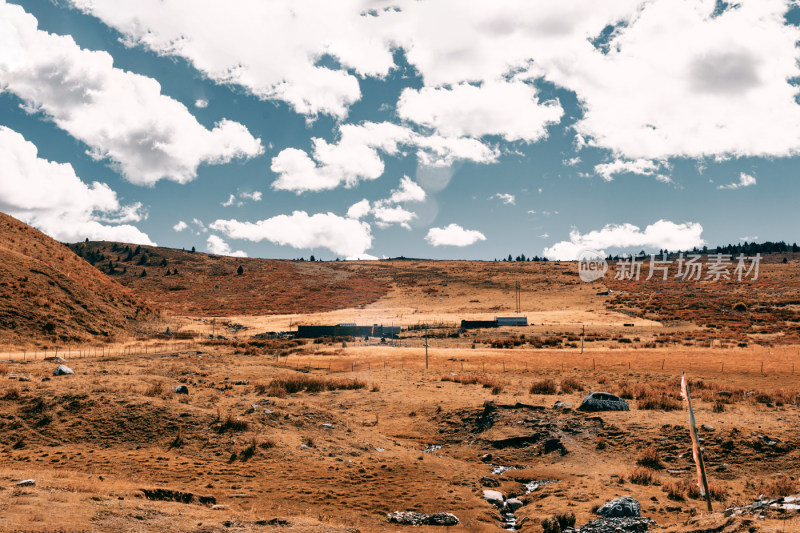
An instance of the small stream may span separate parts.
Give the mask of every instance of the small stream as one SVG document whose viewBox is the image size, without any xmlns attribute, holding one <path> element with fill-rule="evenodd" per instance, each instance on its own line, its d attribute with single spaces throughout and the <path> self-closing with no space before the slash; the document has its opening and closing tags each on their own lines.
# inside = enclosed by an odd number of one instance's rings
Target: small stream
<svg viewBox="0 0 800 533">
<path fill-rule="evenodd" d="M 515 509 L 508 505 L 509 499 L 505 499 L 501 508 L 497 503 L 492 503 L 500 509 L 500 513 L 502 517 L 501 527 L 505 530 L 514 531 L 518 530 L 519 528 L 515 514 Z M 532 480 L 525 483 L 525 495 L 533 492 L 546 485 L 557 482 L 559 480 L 548 480 Z M 509 470 L 525 468 L 520 466 L 490 465 L 492 469 L 492 474 L 499 475 Z"/>
</svg>

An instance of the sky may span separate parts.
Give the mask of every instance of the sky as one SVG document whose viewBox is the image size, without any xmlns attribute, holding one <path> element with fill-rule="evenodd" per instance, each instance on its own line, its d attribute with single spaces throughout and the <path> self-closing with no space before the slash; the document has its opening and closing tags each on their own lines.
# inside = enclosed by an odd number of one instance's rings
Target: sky
<svg viewBox="0 0 800 533">
<path fill-rule="evenodd" d="M 399 257 L 490 260 L 519 254 L 569 260 L 588 249 L 611 253 L 684 249 L 741 242 L 798 241 L 800 185 L 800 7 L 796 0 L 743 0 L 737 3 L 705 0 L 519 0 L 269 0 L 136 0 L 0 0 L 0 209 L 61 241 L 113 240 L 249 257 L 343 259 Z"/>
</svg>

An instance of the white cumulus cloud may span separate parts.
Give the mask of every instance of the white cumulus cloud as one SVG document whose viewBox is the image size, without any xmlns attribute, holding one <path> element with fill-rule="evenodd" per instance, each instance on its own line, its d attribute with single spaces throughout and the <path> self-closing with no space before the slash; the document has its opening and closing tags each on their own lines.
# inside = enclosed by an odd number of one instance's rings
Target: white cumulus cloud
<svg viewBox="0 0 800 533">
<path fill-rule="evenodd" d="M 367 257 L 366 251 L 373 245 L 370 225 L 352 218 L 341 217 L 331 213 L 319 213 L 311 215 L 303 211 L 295 211 L 290 215 L 279 215 L 255 222 L 233 220 L 217 220 L 208 227 L 232 238 L 248 240 L 255 242 L 267 241 L 280 245 L 285 245 L 300 249 L 326 248 L 336 254 L 351 258 Z"/>
<path fill-rule="evenodd" d="M 723 185 L 716 187 L 719 189 L 735 189 L 752 186 L 756 184 L 757 182 L 755 177 L 751 175 L 741 172 L 739 177 L 739 181 Z"/>
<path fill-rule="evenodd" d="M 207 239 L 207 251 L 212 254 L 236 257 L 247 257 L 247 254 L 243 250 L 232 251 L 229 244 L 220 237 L 215 235 L 210 235 Z"/>
<path fill-rule="evenodd" d="M 606 181 L 612 181 L 615 175 L 627 173 L 649 176 L 654 176 L 661 166 L 661 163 L 645 159 L 627 160 L 617 159 L 609 163 L 598 164 L 594 168 L 595 172 L 601 176 Z"/>
<path fill-rule="evenodd" d="M 15 131 L 0 125 L 0 210 L 37 228 L 59 241 L 73 242 L 85 239 L 119 241 L 140 244 L 155 245 L 149 237 L 136 227 L 124 222 L 137 222 L 145 217 L 140 203 L 125 205 L 121 204 L 116 194 L 107 184 L 98 182 L 86 183 L 79 178 L 71 165 L 54 162 L 38 157 L 38 148 Z"/>
<path fill-rule="evenodd" d="M 189 227 L 187 223 L 185 221 L 181 220 L 173 226 L 173 230 L 176 232 L 180 232 L 185 230 Z"/>
<path fill-rule="evenodd" d="M 262 153 L 261 141 L 253 137 L 242 124 L 222 119 L 211 131 L 200 125 L 183 104 L 161 94 L 161 87 L 154 79 L 114 68 L 111 55 L 103 51 L 93 51 L 80 48 L 71 37 L 51 34 L 37 28 L 38 21 L 19 6 L 0 2 L 0 90 L 13 93 L 23 100 L 28 111 L 39 113 L 89 147 L 88 153 L 94 159 L 107 160 L 133 184 L 151 185 L 163 178 L 185 184 L 195 178 L 199 164 L 221 164 L 237 157 L 251 157 Z"/>
<path fill-rule="evenodd" d="M 487 240 L 486 238 L 480 231 L 465 229 L 454 223 L 442 228 L 434 227 L 429 230 L 425 238 L 428 243 L 435 247 L 442 246 L 453 246 L 462 247 L 471 245 L 479 241 Z"/>
<path fill-rule="evenodd" d="M 703 227 L 698 223 L 692 222 L 679 224 L 663 219 L 647 226 L 643 230 L 639 227 L 628 223 L 618 225 L 610 224 L 605 226 L 600 230 L 596 230 L 583 234 L 574 228 L 570 233 L 570 240 L 557 242 L 552 246 L 544 249 L 543 254 L 547 258 L 557 260 L 577 260 L 581 252 L 585 250 L 591 250 L 599 252 L 605 255 L 607 249 L 612 248 L 618 249 L 633 248 L 637 253 L 640 249 L 651 250 L 665 249 L 670 250 L 684 250 L 702 246 L 706 243 L 702 238 Z"/>
</svg>

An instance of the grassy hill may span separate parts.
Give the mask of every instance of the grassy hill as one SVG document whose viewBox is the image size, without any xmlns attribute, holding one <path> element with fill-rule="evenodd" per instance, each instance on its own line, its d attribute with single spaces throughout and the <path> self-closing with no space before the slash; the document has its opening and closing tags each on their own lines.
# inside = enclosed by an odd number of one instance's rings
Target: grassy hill
<svg viewBox="0 0 800 533">
<path fill-rule="evenodd" d="M 166 310 L 179 315 L 229 316 L 234 315 L 262 315 L 324 311 L 364 305 L 380 298 L 386 291 L 386 285 L 364 274 L 336 267 L 336 263 L 329 263 L 228 257 L 174 249 L 109 242 L 89 242 L 69 245 L 72 250 L 104 273 Z"/>
<path fill-rule="evenodd" d="M 157 311 L 132 291 L 106 276 L 77 256 L 67 247 L 12 217 L 0 213 L 0 338 L 5 345 L 24 345 L 89 341 L 98 339 L 113 340 L 133 334 L 135 329 L 157 318 Z"/>
</svg>

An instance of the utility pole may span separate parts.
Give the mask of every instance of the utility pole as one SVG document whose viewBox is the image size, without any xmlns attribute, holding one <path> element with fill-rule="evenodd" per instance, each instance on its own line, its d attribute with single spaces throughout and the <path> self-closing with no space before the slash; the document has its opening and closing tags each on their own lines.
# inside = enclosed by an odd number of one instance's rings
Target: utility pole
<svg viewBox="0 0 800 533">
<path fill-rule="evenodd" d="M 584 346 L 585 327 L 585 326 L 586 325 L 582 324 L 581 347 L 581 354 L 583 354 Z"/>
<path fill-rule="evenodd" d="M 520 313 L 521 311 L 521 291 L 520 282 L 516 280 L 515 285 L 515 301 L 516 313 Z"/>
</svg>

